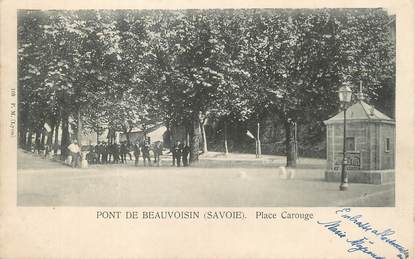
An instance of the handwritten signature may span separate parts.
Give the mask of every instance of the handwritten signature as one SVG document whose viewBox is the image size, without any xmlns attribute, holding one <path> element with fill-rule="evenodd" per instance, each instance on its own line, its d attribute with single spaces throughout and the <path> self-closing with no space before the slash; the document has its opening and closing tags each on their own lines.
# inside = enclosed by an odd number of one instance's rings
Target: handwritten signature
<svg viewBox="0 0 415 259">
<path fill-rule="evenodd" d="M 345 239 L 345 241 L 350 247 L 346 252 L 352 253 L 357 252 L 361 252 L 373 258 L 379 259 L 386 258 L 373 251 L 373 246 L 376 240 L 379 240 L 399 251 L 397 258 L 409 258 L 409 250 L 402 245 L 393 237 L 395 233 L 394 229 L 389 228 L 382 230 L 379 229 L 374 226 L 368 221 L 363 219 L 363 216 L 359 214 L 355 215 L 348 214 L 353 210 L 350 208 L 344 208 L 335 212 L 336 215 L 340 216 L 341 220 L 327 221 L 328 222 L 320 221 L 316 222 L 321 225 L 331 232 L 337 237 L 341 239 Z M 347 232 L 343 228 L 344 222 L 350 222 L 365 233 L 368 233 L 359 239 L 352 239 Z"/>
</svg>

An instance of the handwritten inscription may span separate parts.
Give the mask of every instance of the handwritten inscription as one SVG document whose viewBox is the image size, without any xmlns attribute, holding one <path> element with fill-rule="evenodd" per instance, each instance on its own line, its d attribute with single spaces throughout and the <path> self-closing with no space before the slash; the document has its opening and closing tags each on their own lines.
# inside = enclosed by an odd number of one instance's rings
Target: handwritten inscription
<svg viewBox="0 0 415 259">
<path fill-rule="evenodd" d="M 349 253 L 353 253 L 360 252 L 372 258 L 380 259 L 385 257 L 379 254 L 375 249 L 375 244 L 385 245 L 397 250 L 398 254 L 396 254 L 396 258 L 409 258 L 409 250 L 402 245 L 394 236 L 395 232 L 392 228 L 379 229 L 367 220 L 364 220 L 363 215 L 359 214 L 354 215 L 350 213 L 353 210 L 350 208 L 345 208 L 336 211 L 335 214 L 341 218 L 330 221 L 317 221 L 318 224 L 321 225 L 337 237 L 344 240 L 351 247 L 346 251 Z M 352 231 L 345 231 L 345 229 L 350 229 L 345 225 L 350 225 L 350 223 L 358 229 L 362 235 L 357 238 L 352 237 Z"/>
<path fill-rule="evenodd" d="M 409 250 L 402 245 L 395 239 L 392 237 L 396 232 L 390 228 L 383 230 L 378 229 L 370 224 L 370 222 L 363 220 L 363 215 L 358 214 L 356 215 L 352 215 L 348 214 L 351 210 L 351 208 L 344 208 L 335 212 L 341 217 L 351 222 L 355 225 L 360 229 L 371 234 L 378 239 L 398 250 L 399 254 L 398 253 L 397 257 L 402 258 L 409 258 Z"/>
<path fill-rule="evenodd" d="M 340 229 L 341 221 L 323 222 L 317 221 L 317 223 L 322 225 L 325 227 L 335 235 L 339 237 L 339 238 L 343 238 L 346 237 L 346 232 Z"/>
<path fill-rule="evenodd" d="M 355 240 L 347 240 L 348 244 L 349 242 L 351 246 L 351 248 L 347 250 L 350 253 L 358 252 L 359 251 L 368 255 L 373 258 L 377 259 L 381 259 L 386 258 L 378 255 L 374 252 L 370 250 L 369 246 L 366 246 L 366 244 L 370 244 L 372 245 L 375 243 L 366 238 L 367 237 L 363 237 L 363 238 Z"/>
<path fill-rule="evenodd" d="M 289 210 L 283 210 L 279 211 L 271 210 L 258 210 L 252 215 L 256 220 L 265 221 L 308 221 L 315 222 L 324 229 L 328 231 L 335 239 L 342 240 L 345 248 L 345 252 L 361 257 L 373 258 L 377 259 L 390 258 L 390 252 L 398 258 L 405 259 L 409 258 L 409 251 L 396 237 L 396 231 L 389 227 L 379 228 L 365 218 L 362 214 L 354 213 L 351 208 L 344 208 L 334 211 L 333 218 L 326 220 L 315 219 L 314 213 L 306 213 L 301 211 Z M 179 210 L 171 210 L 152 211 L 148 210 L 138 211 L 109 211 L 104 210 L 96 212 L 96 218 L 103 220 L 118 220 L 122 219 L 146 221 L 151 220 L 213 220 L 217 221 L 226 220 L 245 220 L 247 217 L 243 211 L 235 210 L 213 210 L 203 211 Z"/>
</svg>

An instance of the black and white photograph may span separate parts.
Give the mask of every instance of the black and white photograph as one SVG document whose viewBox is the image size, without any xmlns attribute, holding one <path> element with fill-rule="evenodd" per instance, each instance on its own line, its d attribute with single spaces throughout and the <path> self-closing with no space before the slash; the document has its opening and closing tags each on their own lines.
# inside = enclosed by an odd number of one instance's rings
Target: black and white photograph
<svg viewBox="0 0 415 259">
<path fill-rule="evenodd" d="M 385 8 L 283 8 L 217 9 L 103 9 L 63 10 L 17 9 L 17 207 L 106 207 L 395 207 L 395 157 L 396 19 L 394 12 Z"/>
</svg>

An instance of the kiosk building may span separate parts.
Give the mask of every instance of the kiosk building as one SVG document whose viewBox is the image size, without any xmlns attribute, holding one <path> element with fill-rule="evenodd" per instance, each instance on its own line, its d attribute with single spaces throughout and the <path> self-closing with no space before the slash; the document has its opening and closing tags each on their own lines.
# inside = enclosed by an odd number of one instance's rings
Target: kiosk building
<svg viewBox="0 0 415 259">
<path fill-rule="evenodd" d="M 395 163 L 395 121 L 389 117 L 363 101 L 362 95 L 360 94 L 358 102 L 351 106 L 346 111 L 346 152 L 347 164 L 346 169 L 349 183 L 358 183 L 379 184 L 394 181 L 395 177 L 394 173 Z M 340 182 L 343 153 L 343 125 L 344 121 L 343 112 L 340 113 L 329 119 L 324 121 L 327 131 L 327 166 L 325 174 L 325 180 Z"/>
</svg>

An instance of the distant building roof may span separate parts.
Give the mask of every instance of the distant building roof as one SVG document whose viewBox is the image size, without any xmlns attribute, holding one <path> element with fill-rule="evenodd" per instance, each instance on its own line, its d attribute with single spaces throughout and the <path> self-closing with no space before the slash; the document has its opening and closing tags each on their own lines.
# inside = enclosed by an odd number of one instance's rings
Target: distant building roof
<svg viewBox="0 0 415 259">
<path fill-rule="evenodd" d="M 356 103 L 348 108 L 346 112 L 346 119 L 349 121 L 357 121 L 355 120 L 368 121 L 379 122 L 390 123 L 394 124 L 394 120 L 389 117 L 376 109 L 372 106 L 368 104 L 361 100 Z M 338 123 L 342 123 L 344 118 L 343 111 L 333 117 L 323 122 L 326 124 Z"/>
<path fill-rule="evenodd" d="M 149 125 L 147 129 L 145 130 L 146 134 L 150 133 L 154 131 L 155 131 L 161 127 L 164 127 L 164 123 L 157 123 L 155 124 Z M 144 133 L 143 129 L 140 127 L 134 127 L 131 131 L 131 133 Z M 119 133 L 123 134 L 125 133 L 121 132 Z"/>
</svg>

